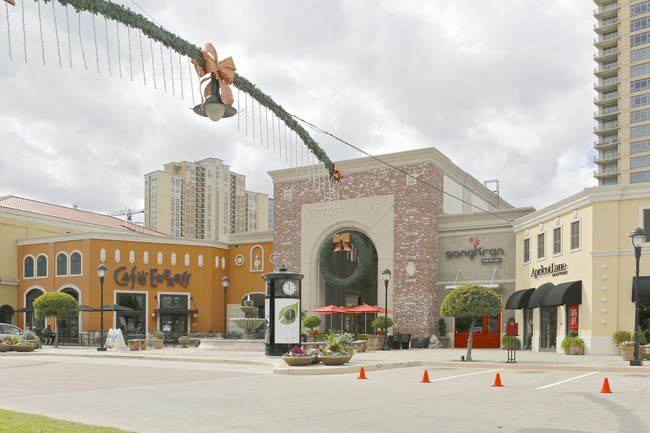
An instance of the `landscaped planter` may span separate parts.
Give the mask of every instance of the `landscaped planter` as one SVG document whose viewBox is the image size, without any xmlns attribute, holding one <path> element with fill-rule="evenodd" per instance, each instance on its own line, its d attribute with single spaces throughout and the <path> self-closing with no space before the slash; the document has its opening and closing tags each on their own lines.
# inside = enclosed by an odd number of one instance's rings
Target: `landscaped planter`
<svg viewBox="0 0 650 433">
<path fill-rule="evenodd" d="M 383 346 L 385 338 L 385 336 L 377 335 L 367 335 L 367 350 L 381 350 Z"/>
<path fill-rule="evenodd" d="M 290 366 L 303 366 L 308 365 L 312 363 L 316 357 L 317 356 L 283 356 L 283 360 Z"/>
<path fill-rule="evenodd" d="M 18 352 L 30 352 L 35 350 L 35 347 L 32 345 L 15 345 L 11 346 L 12 350 Z"/>
<path fill-rule="evenodd" d="M 634 347 L 620 347 L 621 354 L 623 362 L 624 361 L 629 361 L 634 360 Z"/>
<path fill-rule="evenodd" d="M 321 355 L 318 356 L 319 360 L 325 365 L 341 365 L 345 363 L 349 362 L 353 355 L 331 355 L 327 356 Z"/>
<path fill-rule="evenodd" d="M 6 352 L 10 350 L 11 348 L 11 346 L 7 345 L 0 345 L 0 352 Z"/>
</svg>

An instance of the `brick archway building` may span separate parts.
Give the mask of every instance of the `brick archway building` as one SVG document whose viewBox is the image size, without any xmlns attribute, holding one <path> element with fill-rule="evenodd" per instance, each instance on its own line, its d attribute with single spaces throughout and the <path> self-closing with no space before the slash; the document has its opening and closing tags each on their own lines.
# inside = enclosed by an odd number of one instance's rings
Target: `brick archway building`
<svg viewBox="0 0 650 433">
<path fill-rule="evenodd" d="M 379 274 L 386 268 L 392 271 L 392 278 L 389 284 L 388 308 L 394 310 L 395 332 L 409 333 L 415 336 L 427 336 L 435 333 L 440 301 L 437 296 L 438 264 L 439 255 L 436 217 L 444 213 L 466 213 L 481 209 L 494 209 L 498 197 L 474 178 L 460 169 L 434 148 L 383 155 L 379 159 L 363 158 L 339 162 L 345 177 L 340 183 L 330 182 L 323 171 L 312 167 L 297 168 L 270 172 L 274 182 L 274 267 L 279 268 L 282 264 L 290 271 L 303 273 L 303 310 L 322 306 L 325 298 L 324 282 L 318 267 L 318 254 L 324 242 L 331 242 L 331 234 L 343 230 L 355 230 L 367 235 L 377 249 L 377 298 L 379 306 L 384 304 L 384 283 Z M 500 207 L 511 207 L 501 199 Z"/>
</svg>

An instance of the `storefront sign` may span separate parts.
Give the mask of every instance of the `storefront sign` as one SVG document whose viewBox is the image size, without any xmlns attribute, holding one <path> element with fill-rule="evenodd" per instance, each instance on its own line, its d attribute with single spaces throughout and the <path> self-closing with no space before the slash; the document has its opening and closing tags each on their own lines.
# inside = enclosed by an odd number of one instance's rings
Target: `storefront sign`
<svg viewBox="0 0 650 433">
<path fill-rule="evenodd" d="M 495 257 L 504 254 L 503 248 L 484 248 L 480 246 L 480 240 L 476 237 L 470 237 L 469 241 L 473 246 L 473 248 L 466 250 L 458 250 L 446 251 L 446 257 L 449 259 L 453 258 L 466 257 L 472 259 L 475 257 L 482 257 L 487 255 L 492 257 L 480 259 L 482 263 L 490 263 L 501 262 L 501 257 Z"/>
<path fill-rule="evenodd" d="M 549 275 L 555 277 L 555 276 L 564 275 L 568 274 L 568 267 L 566 263 L 557 264 L 551 263 L 550 265 L 532 269 L 531 274 L 531 278 L 537 279 L 540 277 Z"/>
<path fill-rule="evenodd" d="M 114 279 L 115 283 L 121 286 L 130 286 L 130 289 L 133 289 L 136 283 L 141 286 L 150 285 L 150 287 L 158 287 L 159 284 L 166 284 L 167 287 L 173 287 L 177 286 L 187 288 L 191 275 L 186 271 L 181 274 L 173 274 L 170 270 L 166 269 L 161 272 L 156 268 L 152 268 L 148 271 L 144 270 L 137 270 L 137 266 L 133 266 L 129 274 L 126 266 L 121 266 L 114 273 Z"/>
<path fill-rule="evenodd" d="M 579 316 L 578 309 L 579 305 L 577 304 L 571 304 L 573 305 L 569 305 L 569 331 L 578 331 L 579 329 Z"/>
</svg>

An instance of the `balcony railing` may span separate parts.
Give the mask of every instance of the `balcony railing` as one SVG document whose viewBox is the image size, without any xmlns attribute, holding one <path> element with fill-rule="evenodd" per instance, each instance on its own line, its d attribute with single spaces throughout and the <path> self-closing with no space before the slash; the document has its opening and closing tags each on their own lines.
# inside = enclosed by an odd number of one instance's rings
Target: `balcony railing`
<svg viewBox="0 0 650 433">
<path fill-rule="evenodd" d="M 619 152 L 617 151 L 615 152 L 609 153 L 605 153 L 601 156 L 598 155 L 594 156 L 593 161 L 596 164 L 615 159 L 619 159 Z"/>
<path fill-rule="evenodd" d="M 594 24 L 594 30 L 596 30 L 601 29 L 605 27 L 610 26 L 619 22 L 618 17 L 613 17 Z"/>
<path fill-rule="evenodd" d="M 618 68 L 620 63 L 616 62 L 611 62 L 613 63 L 609 63 L 601 65 L 595 68 L 594 69 L 594 74 L 601 72 L 603 72 Z"/>
<path fill-rule="evenodd" d="M 619 174 L 620 170 L 618 167 L 608 168 L 602 168 L 602 166 L 599 170 L 595 170 L 593 174 L 594 174 L 594 177 L 606 176 L 610 176 Z"/>
<path fill-rule="evenodd" d="M 609 77 L 611 78 L 604 79 L 594 83 L 594 88 L 596 89 L 598 88 L 616 84 L 620 83 L 619 82 L 619 78 L 617 77 Z"/>
<path fill-rule="evenodd" d="M 595 9 L 594 8 L 593 14 L 596 15 L 604 13 L 613 10 L 618 9 L 620 5 L 616 1 L 615 3 L 611 3 L 600 7 Z"/>
<path fill-rule="evenodd" d="M 618 31 L 606 34 L 594 39 L 593 44 L 597 44 L 609 41 L 615 39 L 616 39 L 620 36 Z"/>
</svg>

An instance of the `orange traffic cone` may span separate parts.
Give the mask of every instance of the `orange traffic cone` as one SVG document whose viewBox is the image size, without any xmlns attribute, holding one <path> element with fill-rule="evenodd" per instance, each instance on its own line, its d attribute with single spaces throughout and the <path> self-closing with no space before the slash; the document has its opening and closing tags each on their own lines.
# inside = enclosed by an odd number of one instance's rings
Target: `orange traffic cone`
<svg viewBox="0 0 650 433">
<path fill-rule="evenodd" d="M 367 379 L 365 375 L 364 367 L 361 367 L 360 372 L 358 379 Z"/>
<path fill-rule="evenodd" d="M 494 384 L 491 386 L 496 387 L 501 387 L 503 386 L 501 382 L 500 375 L 498 372 L 496 375 Z"/>
<path fill-rule="evenodd" d="M 608 378 L 605 378 L 603 384 L 601 391 L 601 393 L 612 393 L 612 392 L 609 385 Z"/>
<path fill-rule="evenodd" d="M 428 375 L 428 371 L 426 370 L 425 369 L 424 374 L 421 383 L 430 383 L 430 381 Z"/>
</svg>

